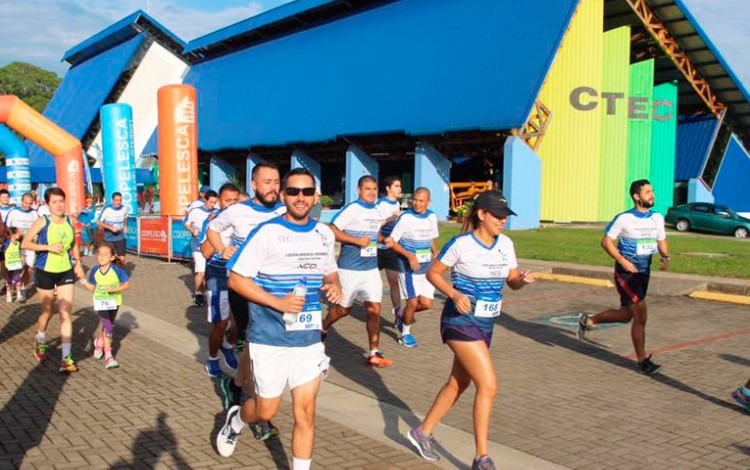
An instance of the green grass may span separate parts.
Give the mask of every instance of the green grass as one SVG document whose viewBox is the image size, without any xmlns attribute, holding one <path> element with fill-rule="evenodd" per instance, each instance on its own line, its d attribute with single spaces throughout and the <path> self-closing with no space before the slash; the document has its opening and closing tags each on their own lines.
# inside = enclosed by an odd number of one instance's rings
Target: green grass
<svg viewBox="0 0 750 470">
<path fill-rule="evenodd" d="M 738 240 L 731 237 L 710 237 L 698 235 L 686 235 L 668 232 L 668 239 L 671 260 L 670 267 L 671 272 L 750 279 L 750 240 Z M 517 256 L 521 258 L 548 261 L 566 262 L 590 265 L 612 266 L 613 262 L 604 252 L 600 245 L 602 233 L 601 229 L 589 229 L 553 227 L 528 231 L 510 231 L 506 233 L 514 242 Z M 440 226 L 441 233 L 437 245 L 441 248 L 449 239 L 460 231 L 460 224 L 447 223 Z M 702 256 L 693 256 L 685 253 L 721 253 L 729 256 L 718 258 L 710 258 Z M 654 257 L 653 269 L 658 269 L 658 257 Z"/>
</svg>

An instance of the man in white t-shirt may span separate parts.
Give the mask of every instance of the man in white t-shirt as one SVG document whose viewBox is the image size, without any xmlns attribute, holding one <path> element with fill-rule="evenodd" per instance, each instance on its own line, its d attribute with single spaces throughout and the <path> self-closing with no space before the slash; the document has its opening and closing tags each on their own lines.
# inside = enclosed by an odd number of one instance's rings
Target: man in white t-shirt
<svg viewBox="0 0 750 470">
<path fill-rule="evenodd" d="M 247 423 L 271 420 L 278 411 L 285 386 L 291 390 L 294 424 L 292 434 L 292 470 L 310 470 L 314 444 L 316 401 L 321 382 L 329 369 L 330 359 L 325 353 L 320 333 L 322 318 L 321 296 L 335 305 L 342 300 L 334 252 L 335 240 L 332 231 L 326 226 L 308 217 L 316 198 L 314 177 L 305 168 L 295 168 L 284 177 L 284 200 L 286 213 L 261 225 L 249 235 L 245 242 L 229 262 L 229 287 L 250 301 L 251 320 L 247 333 L 247 346 L 253 361 L 252 371 L 256 393 L 254 399 L 229 409 L 224 425 L 216 439 L 216 446 L 221 456 L 230 457 L 235 449 L 237 438 Z"/>
<path fill-rule="evenodd" d="M 646 179 L 634 181 L 630 187 L 630 194 L 635 208 L 617 215 L 605 229 L 601 244 L 606 253 L 615 261 L 614 272 L 615 282 L 620 298 L 620 309 L 611 309 L 592 316 L 582 313 L 579 317 L 578 337 L 582 338 L 595 325 L 605 323 L 626 323 L 632 320 L 631 334 L 640 372 L 650 376 L 661 367 L 651 361 L 651 355 L 646 356 L 645 339 L 645 331 L 647 316 L 646 296 L 649 285 L 652 255 L 660 253 L 661 269 L 666 270 L 670 261 L 663 216 L 656 212 L 649 210 L 654 206 L 655 196 L 650 182 Z"/>
<path fill-rule="evenodd" d="M 182 223 L 191 234 L 191 245 L 194 263 L 194 305 L 199 307 L 204 305 L 205 278 L 206 260 L 201 253 L 198 238 L 201 232 L 204 222 L 208 219 L 210 215 L 216 212 L 215 206 L 218 199 L 218 194 L 212 190 L 208 190 L 204 195 L 204 204 L 189 211 Z"/>
<path fill-rule="evenodd" d="M 382 293 L 383 286 L 377 263 L 377 241 L 383 237 L 379 234 L 383 219 L 375 204 L 378 187 L 377 180 L 368 174 L 358 180 L 358 199 L 344 206 L 331 221 L 330 227 L 341 246 L 338 265 L 343 294 L 342 303 L 330 308 L 323 324 L 323 332 L 327 331 L 339 319 L 350 314 L 355 301 L 362 301 L 367 317 L 366 326 L 369 344 L 369 353 L 366 360 L 369 366 L 384 367 L 391 365 L 391 361 L 385 358 L 379 348 L 380 324 Z"/>
<path fill-rule="evenodd" d="M 389 237 L 394 225 L 401 212 L 400 200 L 402 196 L 402 182 L 399 176 L 395 175 L 391 175 L 384 178 L 383 183 L 387 194 L 376 202 L 377 207 L 384 221 L 380 231 L 383 238 Z M 390 292 L 390 296 L 393 308 L 394 318 L 400 315 L 401 299 L 400 295 L 398 278 L 399 266 L 398 255 L 392 250 L 383 245 L 378 245 L 378 270 L 385 270 L 386 279 L 388 283 Z"/>
<path fill-rule="evenodd" d="M 7 214 L 5 220 L 6 228 L 17 227 L 25 234 L 39 217 L 38 213 L 33 209 L 34 197 L 31 193 L 25 193 L 22 197 L 21 202 L 21 206 L 12 208 Z M 23 277 L 22 276 L 21 294 L 18 299 L 22 301 L 26 299 L 26 287 L 30 278 L 31 270 L 33 270 L 36 258 L 34 250 L 22 250 L 22 255 L 24 260 Z"/>
<path fill-rule="evenodd" d="M 399 281 L 401 298 L 407 301 L 401 317 L 397 319 L 397 327 L 400 333 L 399 343 L 408 348 L 416 347 L 417 343 L 410 330 L 416 312 L 427 310 L 432 307 L 434 296 L 434 286 L 426 279 L 426 273 L 432 261 L 436 257 L 438 252 L 435 240 L 439 236 L 437 217 L 429 208 L 430 200 L 430 191 L 425 187 L 419 187 L 414 192 L 411 209 L 401 214 L 397 220 L 390 235 L 386 240 L 386 244 L 399 255 L 400 264 Z"/>
</svg>

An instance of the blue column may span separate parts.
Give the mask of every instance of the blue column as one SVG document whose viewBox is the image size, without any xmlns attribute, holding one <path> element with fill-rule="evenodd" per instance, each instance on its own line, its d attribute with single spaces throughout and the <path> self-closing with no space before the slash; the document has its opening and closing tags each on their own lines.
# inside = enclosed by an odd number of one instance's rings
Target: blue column
<svg viewBox="0 0 750 470">
<path fill-rule="evenodd" d="M 429 189 L 431 193 L 431 204 L 430 209 L 435 212 L 439 220 L 446 220 L 449 214 L 450 202 L 450 194 L 449 187 L 451 162 L 429 144 L 421 143 L 417 145 L 415 152 L 415 163 L 414 190 L 418 187 L 425 187 Z"/>
<path fill-rule="evenodd" d="M 132 215 L 138 214 L 138 207 L 135 162 L 132 110 L 130 105 L 123 103 L 115 103 L 102 106 L 100 110 L 100 117 L 102 137 L 102 173 L 107 201 L 112 201 L 112 193 L 119 192 L 122 196 L 122 204 L 127 207 Z"/>
<path fill-rule="evenodd" d="M 291 169 L 300 168 L 304 168 L 311 172 L 315 179 L 315 186 L 319 191 L 321 187 L 321 167 L 319 162 L 310 157 L 304 152 L 300 150 L 295 150 L 291 157 Z"/>
<path fill-rule="evenodd" d="M 217 192 L 221 186 L 235 178 L 236 174 L 236 168 L 231 164 L 220 158 L 214 156 L 210 158 L 209 174 L 210 188 Z"/>
<path fill-rule="evenodd" d="M 506 198 L 511 209 L 518 215 L 509 217 L 506 227 L 510 229 L 534 229 L 539 227 L 540 214 L 541 178 L 541 159 L 522 139 L 511 135 L 504 144 L 503 180 L 503 193 Z"/>
<path fill-rule="evenodd" d="M 22 195 L 31 191 L 30 173 L 28 153 L 27 148 L 22 140 L 7 127 L 0 123 L 0 153 L 6 154 L 7 180 L 9 193 L 12 202 L 20 205 Z"/>
<path fill-rule="evenodd" d="M 346 156 L 345 198 L 345 203 L 350 203 L 358 198 L 357 184 L 360 177 L 370 175 L 378 179 L 378 163 L 362 150 L 355 146 L 351 146 L 347 149 Z"/>
<path fill-rule="evenodd" d="M 251 197 L 254 197 L 254 192 L 253 192 L 251 183 L 252 179 L 252 172 L 255 166 L 259 163 L 263 161 L 263 159 L 253 153 L 249 153 L 246 159 L 246 170 L 245 189 Z"/>
</svg>

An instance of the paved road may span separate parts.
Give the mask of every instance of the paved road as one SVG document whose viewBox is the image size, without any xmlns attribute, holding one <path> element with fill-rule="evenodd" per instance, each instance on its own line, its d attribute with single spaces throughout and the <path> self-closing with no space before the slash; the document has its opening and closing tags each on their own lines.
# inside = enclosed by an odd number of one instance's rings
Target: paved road
<svg viewBox="0 0 750 470">
<path fill-rule="evenodd" d="M 580 311 L 596 312 L 618 302 L 613 289 L 544 282 L 507 295 L 491 348 L 501 385 L 491 426 L 492 453 L 501 468 L 650 469 L 750 469 L 750 417 L 730 400 L 729 393 L 750 375 L 750 329 L 748 308 L 700 301 L 671 295 L 665 279 L 663 288 L 651 296 L 648 343 L 664 372 L 650 379 L 634 372 L 628 327 L 614 327 L 593 331 L 590 342 L 578 342 L 572 330 L 572 315 Z M 81 289 L 76 303 L 74 352 L 80 360 L 81 372 L 70 377 L 59 375 L 50 362 L 37 366 L 30 354 L 38 305 L 0 305 L 0 469 L 20 464 L 25 468 L 111 468 L 121 466 L 172 468 L 227 467 L 288 468 L 291 420 L 288 404 L 276 421 L 282 430 L 280 439 L 265 446 L 243 434 L 233 460 L 218 457 L 210 444 L 222 420 L 215 382 L 208 379 L 202 369 L 207 331 L 204 311 L 189 306 L 190 269 L 182 265 L 132 257 L 134 287 L 127 295 L 118 328 L 122 368 L 106 372 L 86 348 L 95 326 L 95 317 L 82 300 L 88 298 Z M 394 329 L 385 322 L 381 347 L 396 365 L 383 371 L 364 367 L 366 338 L 362 312 L 338 323 L 326 343 L 334 368 L 321 396 L 315 461 L 317 468 L 432 468 L 406 447 L 401 433 L 425 413 L 447 374 L 451 356 L 438 337 L 439 308 L 419 316 L 413 332 L 421 344 L 411 351 L 396 345 Z M 441 468 L 464 468 L 471 455 L 471 394 L 461 399 L 436 434 L 442 448 Z M 57 322 L 53 319 L 49 336 L 55 339 Z"/>
</svg>

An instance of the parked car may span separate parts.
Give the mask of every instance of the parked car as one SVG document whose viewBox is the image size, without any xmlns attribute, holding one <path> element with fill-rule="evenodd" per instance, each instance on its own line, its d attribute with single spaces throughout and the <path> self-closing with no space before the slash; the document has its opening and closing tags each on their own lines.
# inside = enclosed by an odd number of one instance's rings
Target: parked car
<svg viewBox="0 0 750 470">
<path fill-rule="evenodd" d="M 673 225 L 678 231 L 683 232 L 691 230 L 733 235 L 738 238 L 746 238 L 750 232 L 750 219 L 740 216 L 728 207 L 709 203 L 690 203 L 669 208 L 665 220 L 666 224 Z"/>
</svg>

